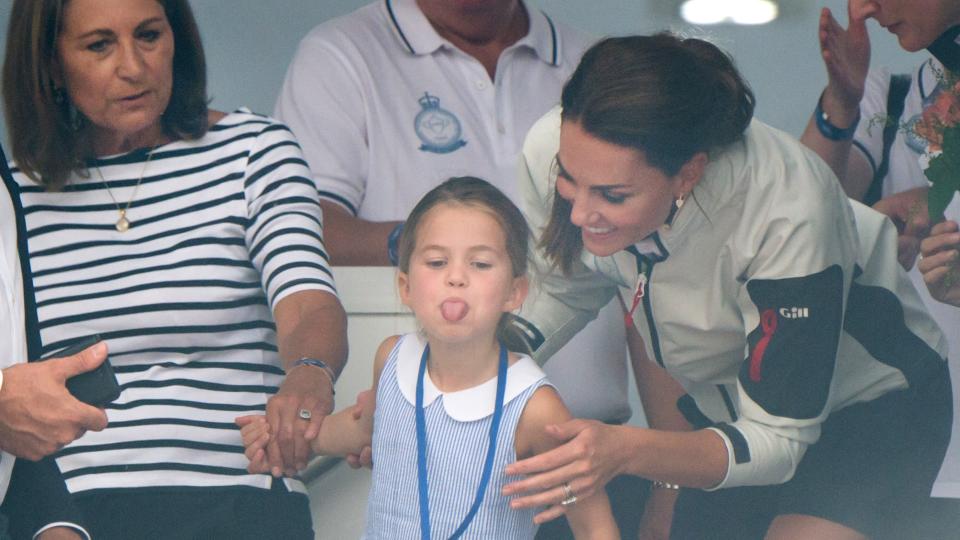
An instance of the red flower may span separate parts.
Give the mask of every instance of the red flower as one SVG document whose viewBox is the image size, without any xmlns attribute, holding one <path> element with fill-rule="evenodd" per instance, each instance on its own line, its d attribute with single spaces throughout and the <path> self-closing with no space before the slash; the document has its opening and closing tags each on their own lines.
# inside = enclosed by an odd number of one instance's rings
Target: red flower
<svg viewBox="0 0 960 540">
<path fill-rule="evenodd" d="M 914 127 L 915 133 L 929 142 L 929 151 L 934 152 L 942 150 L 944 130 L 960 124 L 960 81 L 956 85 L 941 92 L 935 101 L 923 111 L 921 119 Z"/>
</svg>

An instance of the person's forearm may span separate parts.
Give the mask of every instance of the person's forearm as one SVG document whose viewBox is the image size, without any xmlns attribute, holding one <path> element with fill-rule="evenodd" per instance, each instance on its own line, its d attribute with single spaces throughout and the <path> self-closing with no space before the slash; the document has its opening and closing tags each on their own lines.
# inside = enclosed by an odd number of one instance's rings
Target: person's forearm
<svg viewBox="0 0 960 540">
<path fill-rule="evenodd" d="M 372 222 L 353 216 L 341 207 L 332 203 L 321 201 L 324 219 L 324 240 L 333 265 L 340 266 L 391 266 L 387 245 L 389 235 L 400 222 Z"/>
<path fill-rule="evenodd" d="M 346 316 L 342 306 L 337 298 L 328 292 L 308 290 L 295 293 L 281 300 L 277 305 L 275 312 L 279 353 L 285 369 L 289 370 L 297 360 L 306 357 L 322 360 L 337 374 L 342 370 L 346 362 L 348 352 L 346 330 Z"/>
<path fill-rule="evenodd" d="M 678 399 L 685 394 L 685 390 L 667 371 L 650 360 L 646 353 L 644 344 L 635 328 L 628 328 L 626 337 L 637 388 L 648 424 L 651 428 L 668 431 L 691 431 L 693 428 L 681 413 L 676 404 Z"/>
<path fill-rule="evenodd" d="M 326 456 L 344 456 L 352 454 L 359 455 L 364 448 L 371 445 L 373 418 L 372 411 L 365 411 L 359 419 L 355 418 L 353 406 L 326 417 L 321 426 L 319 434 L 311 443 L 313 453 Z"/>
<path fill-rule="evenodd" d="M 815 112 L 810 118 L 801 138 L 801 142 L 820 156 L 828 165 L 837 177 L 848 196 L 857 200 L 862 200 L 872 180 L 872 172 L 866 160 L 858 153 L 853 151 L 852 139 L 835 140 L 829 139 L 822 134 L 816 124 Z M 823 110 L 828 116 L 830 124 L 840 128 L 848 128 L 856 122 L 859 114 L 858 107 L 845 106 L 832 99 L 828 90 L 825 89 L 821 103 Z"/>
<path fill-rule="evenodd" d="M 630 451 L 623 472 L 647 478 L 695 488 L 711 488 L 717 486 L 724 480 L 727 470 L 727 450 L 722 438 L 711 430 L 700 430 L 689 432 L 671 432 L 621 426 L 623 443 Z"/>
<path fill-rule="evenodd" d="M 605 491 L 600 491 L 595 495 L 580 501 L 568 508 L 567 517 L 571 530 L 576 540 L 615 540 L 621 537 L 616 523 L 612 515 L 609 500 Z"/>
</svg>

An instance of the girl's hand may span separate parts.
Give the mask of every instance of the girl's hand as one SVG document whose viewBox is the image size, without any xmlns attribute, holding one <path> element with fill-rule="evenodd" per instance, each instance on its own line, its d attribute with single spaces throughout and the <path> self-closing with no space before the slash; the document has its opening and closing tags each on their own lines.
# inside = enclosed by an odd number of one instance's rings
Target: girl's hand
<svg viewBox="0 0 960 540">
<path fill-rule="evenodd" d="M 372 388 L 359 392 L 356 399 L 356 403 L 352 408 L 354 420 L 360 420 L 365 414 L 372 418 L 374 412 L 376 396 Z M 346 461 L 351 468 L 355 469 L 359 469 L 363 467 L 372 468 L 373 464 L 372 459 L 372 448 L 366 445 L 359 454 L 347 454 Z"/>
<path fill-rule="evenodd" d="M 669 540 L 675 504 L 680 490 L 668 489 L 659 489 L 653 488 L 644 506 L 638 533 L 638 540 Z"/>
<path fill-rule="evenodd" d="M 247 469 L 251 474 L 271 473 L 271 468 L 266 456 L 266 447 L 270 440 L 270 427 L 263 415 L 250 415 L 236 418 L 235 423 L 241 427 L 241 433 L 245 450 L 244 454 L 250 462 Z"/>
<path fill-rule="evenodd" d="M 539 524 L 554 519 L 564 513 L 564 508 L 560 503 L 565 497 L 564 482 L 568 483 L 573 494 L 578 498 L 586 498 L 603 489 L 607 482 L 622 471 L 627 456 L 623 455 L 625 446 L 619 439 L 620 426 L 613 426 L 591 420 L 576 419 L 557 425 L 546 426 L 548 434 L 564 444 L 552 450 L 509 465 L 506 469 L 507 475 L 529 475 L 525 478 L 506 485 L 501 493 L 505 496 L 522 495 L 510 502 L 512 508 L 525 508 L 547 506 L 546 510 L 536 515 L 534 521 Z"/>
<path fill-rule="evenodd" d="M 869 68 L 870 58 L 870 43 L 865 22 L 876 10 L 875 4 L 861 0 L 850 0 L 848 4 L 848 28 L 844 29 L 833 16 L 829 8 L 823 8 L 819 22 L 819 42 L 822 56 L 828 75 L 828 83 L 823 99 L 832 103 L 824 103 L 825 110 L 837 114 L 837 110 L 855 113 L 863 96 L 866 76 Z"/>
<path fill-rule="evenodd" d="M 953 221 L 945 221 L 934 225 L 929 236 L 923 240 L 920 247 L 922 256 L 917 265 L 923 277 L 931 296 L 940 301 L 960 307 L 960 235 L 958 223 Z"/>
</svg>

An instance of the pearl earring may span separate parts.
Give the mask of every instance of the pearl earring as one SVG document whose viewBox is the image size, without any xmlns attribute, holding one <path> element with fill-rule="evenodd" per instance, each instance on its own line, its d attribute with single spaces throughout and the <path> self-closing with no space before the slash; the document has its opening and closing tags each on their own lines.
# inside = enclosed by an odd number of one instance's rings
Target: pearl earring
<svg viewBox="0 0 960 540">
<path fill-rule="evenodd" d="M 685 202 L 685 196 L 681 194 L 675 201 L 675 205 L 678 210 L 682 208 Z"/>
</svg>

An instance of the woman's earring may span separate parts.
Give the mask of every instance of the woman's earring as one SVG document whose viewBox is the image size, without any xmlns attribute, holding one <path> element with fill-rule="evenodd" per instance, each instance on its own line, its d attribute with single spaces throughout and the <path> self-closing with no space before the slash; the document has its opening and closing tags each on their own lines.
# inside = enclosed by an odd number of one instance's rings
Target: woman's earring
<svg viewBox="0 0 960 540">
<path fill-rule="evenodd" d="M 63 88 L 57 86 L 54 90 L 54 100 L 57 105 L 63 105 L 66 100 L 66 94 Z"/>
<path fill-rule="evenodd" d="M 685 202 L 685 196 L 681 194 L 675 201 L 675 205 L 678 210 L 682 208 Z"/>
</svg>

